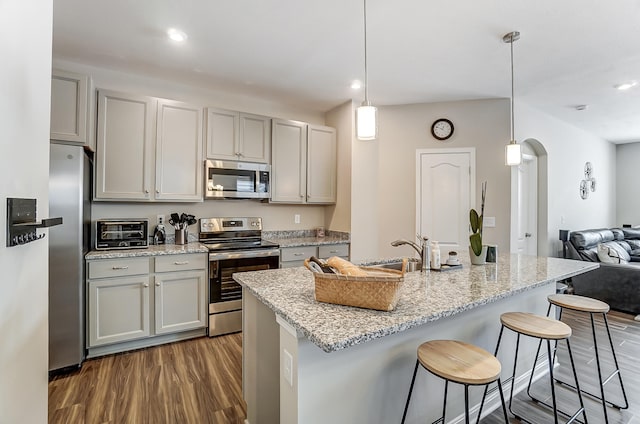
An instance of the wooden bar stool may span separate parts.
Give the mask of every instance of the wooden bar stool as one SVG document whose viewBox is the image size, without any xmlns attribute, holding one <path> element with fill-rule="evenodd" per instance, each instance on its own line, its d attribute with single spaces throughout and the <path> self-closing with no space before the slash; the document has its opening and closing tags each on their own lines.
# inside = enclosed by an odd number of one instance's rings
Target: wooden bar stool
<svg viewBox="0 0 640 424">
<path fill-rule="evenodd" d="M 403 424 L 405 421 L 419 364 L 433 374 L 445 380 L 443 410 L 442 417 L 433 423 L 445 422 L 448 383 L 453 382 L 464 385 L 465 403 L 465 423 L 469 424 L 469 409 L 468 386 L 485 385 L 487 389 L 489 384 L 497 382 L 505 420 L 508 424 L 506 408 L 500 380 L 501 364 L 495 357 L 483 349 L 473 345 L 459 341 L 447 340 L 435 340 L 423 343 L 418 347 L 416 363 L 402 419 Z M 477 422 L 479 422 L 481 410 L 479 411 Z"/>
<path fill-rule="evenodd" d="M 582 413 L 585 424 L 587 420 L 586 414 L 571 350 L 569 339 L 572 333 L 571 328 L 563 322 L 551 318 L 524 312 L 509 312 L 501 315 L 500 320 L 502 324 L 495 352 L 496 357 L 500 346 L 501 339 L 505 327 L 517 333 L 516 345 L 509 401 L 509 411 L 518 419 L 525 422 L 532 423 L 512 410 L 512 406 L 514 386 L 520 340 L 521 335 L 541 339 L 531 373 L 530 384 L 542 340 L 547 341 L 547 352 L 549 360 L 549 369 L 552 400 L 552 405 L 536 399 L 537 402 L 553 409 L 554 417 L 554 423 L 558 424 L 558 413 L 569 417 L 568 423 L 573 422 Z M 553 358 L 551 346 L 551 341 L 556 341 L 565 339 L 574 376 L 580 407 L 572 416 L 557 408 L 553 372 Z M 486 388 L 481 405 L 484 401 L 487 392 Z"/>
<path fill-rule="evenodd" d="M 601 401 L 605 419 L 605 423 L 609 423 L 606 405 L 608 404 L 619 409 L 627 409 L 629 405 L 614 347 L 607 319 L 607 314 L 610 308 L 608 304 L 596 299 L 576 295 L 558 294 L 548 296 L 549 306 L 547 313 L 548 317 L 552 306 L 560 307 L 559 316 L 560 318 L 563 310 L 566 309 L 590 314 L 592 332 L 600 389 L 600 396 L 588 392 L 583 389 L 582 392 Z M 600 361 L 600 354 L 597 341 L 594 314 L 602 314 L 615 366 L 615 371 L 605 379 L 603 379 Z M 622 406 L 606 400 L 605 395 L 604 386 L 617 374 L 624 400 L 624 406 Z M 557 380 L 559 382 L 575 389 L 577 387 L 563 381 Z M 531 379 L 528 385 L 531 386 Z M 541 349 L 539 344 L 538 351 Z"/>
</svg>

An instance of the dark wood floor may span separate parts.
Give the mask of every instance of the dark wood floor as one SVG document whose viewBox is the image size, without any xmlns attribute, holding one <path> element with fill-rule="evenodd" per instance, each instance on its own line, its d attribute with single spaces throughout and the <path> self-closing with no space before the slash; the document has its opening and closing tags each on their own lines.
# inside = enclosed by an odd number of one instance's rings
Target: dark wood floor
<svg viewBox="0 0 640 424">
<path fill-rule="evenodd" d="M 148 423 L 152 424 L 173 423 L 198 423 L 243 424 L 246 413 L 241 390 L 241 333 L 214 338 L 203 338 L 140 350 L 86 361 L 81 369 L 71 374 L 54 378 L 49 384 L 49 423 L 119 423 Z M 633 316 L 612 312 L 609 319 L 630 405 L 626 411 L 608 407 L 610 424 L 640 424 L 640 323 L 633 320 Z M 588 316 L 565 312 L 563 320 L 573 327 L 572 346 L 577 363 L 581 385 L 597 394 L 597 371 L 594 359 Z M 531 401 L 524 395 L 518 395 L 513 407 L 539 424 L 554 422 L 547 410 Z M 604 423 L 601 404 L 585 396 L 589 424 Z M 577 404 L 575 393 L 557 384 L 560 407 L 569 410 Z M 545 400 L 549 395 L 548 380 L 543 379 L 535 384 L 534 392 Z M 619 385 L 613 380 L 606 386 L 612 400 L 620 398 Z M 503 423 L 497 411 L 485 419 L 482 423 Z M 566 350 L 561 344 L 559 354 L 560 364 L 568 364 Z M 605 369 L 610 370 L 612 361 L 607 353 L 610 349 L 604 346 Z M 558 375 L 568 378 L 566 370 L 560 367 Z"/>
<path fill-rule="evenodd" d="M 243 424 L 247 409 L 242 399 L 241 382 L 242 334 L 233 334 L 212 339 L 207 337 L 89 360 L 84 363 L 81 369 L 71 374 L 56 377 L 49 382 L 49 423 L 81 424 L 108 423 L 147 423 L 151 424 L 172 423 L 196 423 Z"/>
</svg>

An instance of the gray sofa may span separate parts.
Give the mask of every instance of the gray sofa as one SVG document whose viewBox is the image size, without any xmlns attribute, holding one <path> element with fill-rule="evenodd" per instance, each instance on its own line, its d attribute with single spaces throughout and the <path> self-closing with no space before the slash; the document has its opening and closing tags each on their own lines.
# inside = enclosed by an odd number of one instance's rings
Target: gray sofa
<svg viewBox="0 0 640 424">
<path fill-rule="evenodd" d="M 612 309 L 633 314 L 640 314 L 640 228 L 615 228 L 611 229 L 594 229 L 570 232 L 569 241 L 565 242 L 565 258 L 596 262 L 600 262 L 600 268 L 572 278 L 570 282 L 573 288 L 574 294 L 595 298 L 608 303 Z M 598 255 L 598 244 L 602 244 L 601 249 L 602 256 L 603 245 L 610 249 L 613 255 L 629 260 L 621 263 L 606 263 L 601 261 Z"/>
</svg>

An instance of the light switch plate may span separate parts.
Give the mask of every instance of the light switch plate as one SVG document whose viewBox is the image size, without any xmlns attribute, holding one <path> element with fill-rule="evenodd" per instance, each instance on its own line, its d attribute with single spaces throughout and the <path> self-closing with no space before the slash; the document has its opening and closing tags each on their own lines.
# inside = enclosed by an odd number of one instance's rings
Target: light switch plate
<svg viewBox="0 0 640 424">
<path fill-rule="evenodd" d="M 291 354 L 285 349 L 283 349 L 283 361 L 282 368 L 283 376 L 286 382 L 292 387 L 293 385 L 293 378 L 292 374 L 293 368 L 293 359 Z"/>
<path fill-rule="evenodd" d="M 496 226 L 496 224 L 495 217 L 484 217 L 483 220 L 483 226 L 485 227 L 492 228 Z"/>
</svg>

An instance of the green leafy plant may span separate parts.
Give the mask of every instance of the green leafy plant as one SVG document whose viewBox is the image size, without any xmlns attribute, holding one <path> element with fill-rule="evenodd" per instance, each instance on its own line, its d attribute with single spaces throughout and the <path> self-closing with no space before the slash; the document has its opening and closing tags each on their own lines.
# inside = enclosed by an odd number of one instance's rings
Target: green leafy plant
<svg viewBox="0 0 640 424">
<path fill-rule="evenodd" d="M 482 253 L 482 242 L 483 220 L 485 202 L 487 181 L 482 183 L 481 208 L 480 215 L 473 207 L 470 211 L 470 222 L 472 233 L 469 238 L 470 238 L 470 244 L 475 255 L 478 256 Z"/>
</svg>

